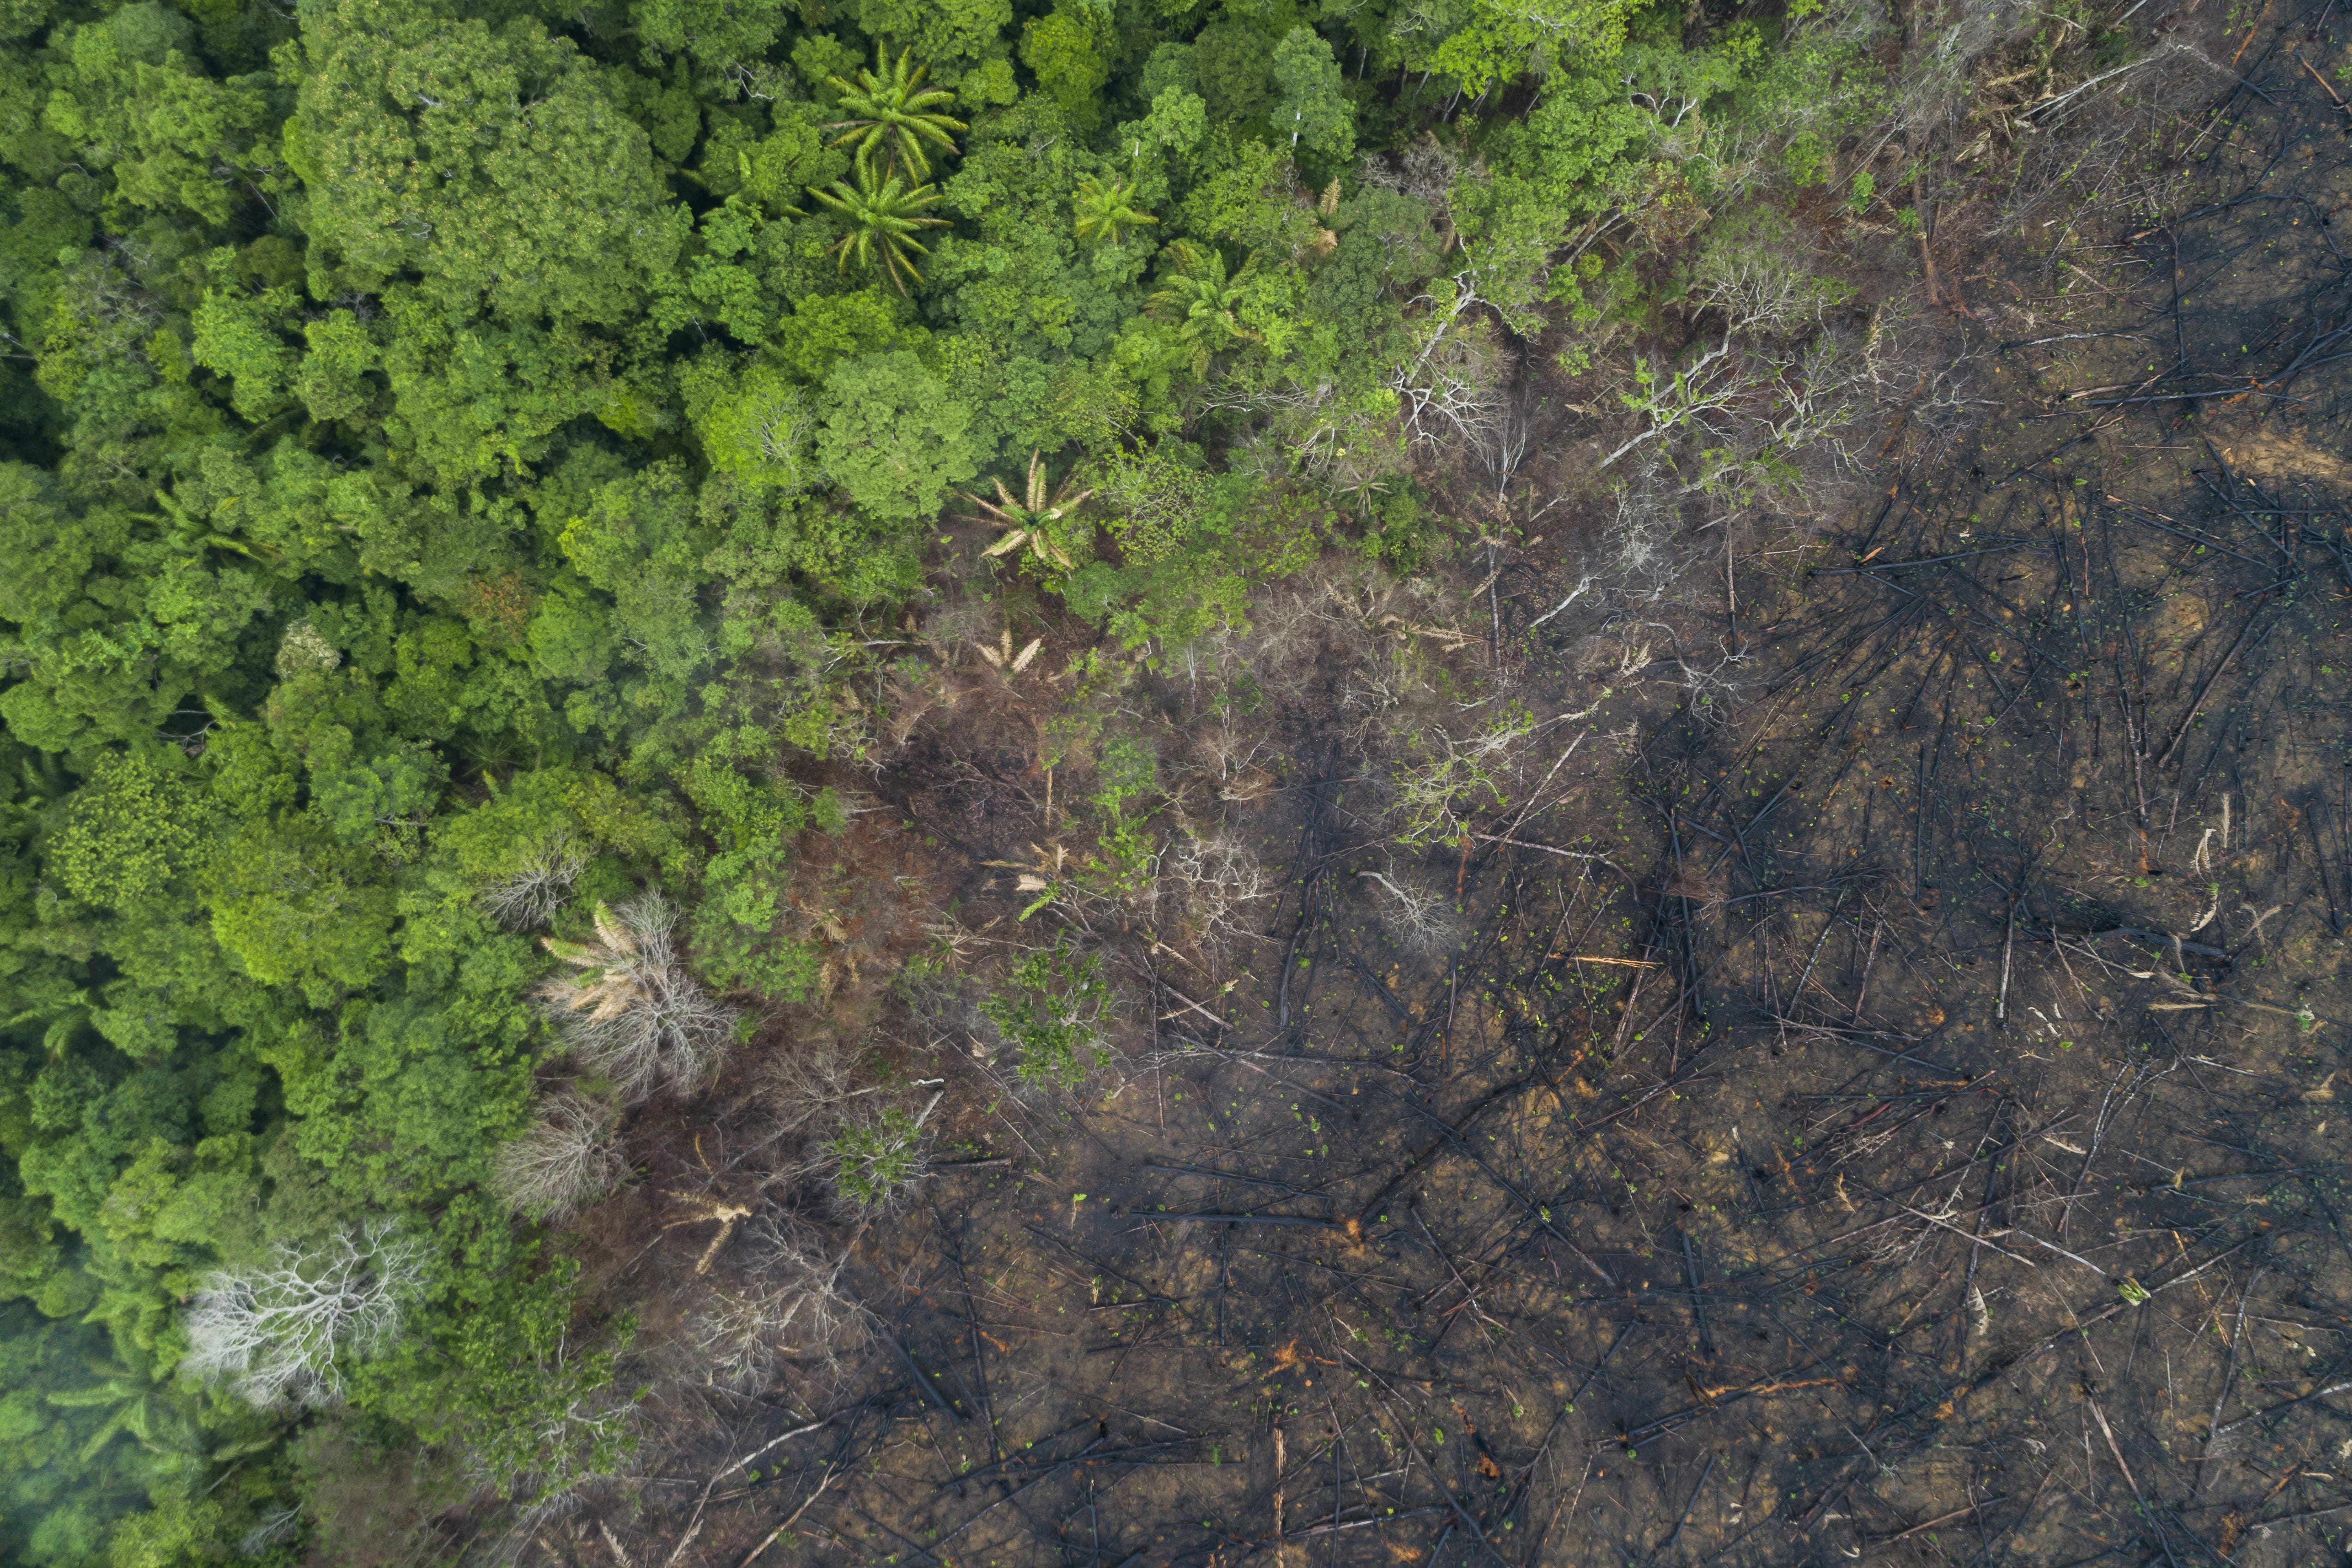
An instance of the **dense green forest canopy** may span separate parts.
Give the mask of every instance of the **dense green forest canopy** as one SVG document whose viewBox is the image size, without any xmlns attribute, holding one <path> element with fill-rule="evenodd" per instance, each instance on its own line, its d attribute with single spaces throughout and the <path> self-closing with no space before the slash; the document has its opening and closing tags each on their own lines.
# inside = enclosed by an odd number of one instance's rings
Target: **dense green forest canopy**
<svg viewBox="0 0 2352 1568">
<path fill-rule="evenodd" d="M 1814 0 L 1725 9 L 1613 0 L 0 0 L 0 1557 L 28 1563 L 291 1561 L 320 1546 L 323 1498 L 372 1451 L 444 1454 L 452 1489 L 532 1503 L 613 1468 L 629 1450 L 628 1318 L 582 1312 L 552 1204 L 500 1177 L 502 1150 L 692 1084 L 766 1006 L 820 984 L 818 940 L 781 893 L 796 855 L 845 823 L 827 767 L 865 755 L 885 680 L 915 689 L 937 672 L 890 635 L 941 571 L 1030 582 L 1102 630 L 1098 668 L 1166 657 L 1241 615 L 1251 585 L 1338 550 L 1410 571 L 1448 534 L 1423 462 L 1447 440 L 1443 381 L 1507 342 L 1581 369 L 1601 342 L 1833 174 L 1838 140 L 1879 112 L 1876 12 Z M 998 1011 L 1041 1080 L 1083 1070 L 1055 1032 L 1097 984 L 1081 953 L 1051 948 Z M 1112 865 L 1150 779 L 1105 758 L 1093 807 Z M 890 1186 L 887 1150 L 835 1154 L 849 1198 Z M 942 515 L 987 521 L 998 548 L 957 554 Z M 551 1110 L 541 1078 L 567 1051 L 575 1075 Z M 633 1009 L 660 1011 L 642 1039 L 602 1029 Z"/>
</svg>

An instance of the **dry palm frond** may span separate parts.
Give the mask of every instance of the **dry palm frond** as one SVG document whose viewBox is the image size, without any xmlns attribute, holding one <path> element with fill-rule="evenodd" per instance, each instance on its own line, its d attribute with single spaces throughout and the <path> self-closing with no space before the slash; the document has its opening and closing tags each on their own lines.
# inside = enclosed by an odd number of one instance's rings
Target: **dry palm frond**
<svg viewBox="0 0 2352 1568">
<path fill-rule="evenodd" d="M 545 994 L 551 1002 L 568 1012 L 586 1012 L 593 1021 L 617 1017 L 630 1006 L 651 998 L 650 978 L 636 962 L 643 943 L 640 934 L 614 916 L 609 906 L 599 900 L 593 914 L 597 942 L 574 943 L 544 937 L 541 944 L 558 958 L 583 971 L 581 975 L 551 982 Z"/>
<path fill-rule="evenodd" d="M 1067 850 L 1059 842 L 1053 846 L 1050 851 L 1033 843 L 1028 847 L 1033 859 L 1026 863 L 998 860 L 983 861 L 986 866 L 1017 871 L 1015 893 L 1041 895 L 1024 910 L 1023 919 L 1064 894 L 1066 884 Z"/>
<path fill-rule="evenodd" d="M 995 668 L 1008 668 L 1013 674 L 1024 673 L 1043 647 L 1043 637 L 1034 638 L 1016 654 L 1013 650 L 1010 628 L 1002 633 L 999 646 L 993 649 L 983 644 L 975 644 L 975 649 L 982 659 Z"/>
<path fill-rule="evenodd" d="M 717 1196 L 692 1197 L 683 1193 L 668 1192 L 664 1194 L 695 1204 L 693 1210 L 662 1226 L 664 1230 L 717 1221 L 719 1226 L 700 1255 L 692 1271 L 697 1277 L 709 1275 L 711 1266 L 735 1235 L 739 1225 L 756 1211 L 749 1205 L 727 1202 Z"/>
</svg>

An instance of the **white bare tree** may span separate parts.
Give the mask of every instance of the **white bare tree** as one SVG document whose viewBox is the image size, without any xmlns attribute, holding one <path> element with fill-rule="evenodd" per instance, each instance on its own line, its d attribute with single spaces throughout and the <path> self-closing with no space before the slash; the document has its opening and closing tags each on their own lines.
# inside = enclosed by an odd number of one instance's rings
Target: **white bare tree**
<svg viewBox="0 0 2352 1568">
<path fill-rule="evenodd" d="M 560 1221 L 612 1190 L 625 1168 L 614 1110 L 565 1088 L 545 1098 L 530 1128 L 500 1148 L 493 1166 L 493 1186 L 510 1209 L 535 1219 Z"/>
<path fill-rule="evenodd" d="M 257 1557 L 269 1547 L 292 1536 L 300 1521 L 303 1510 L 299 1505 L 268 1510 L 260 1515 L 256 1524 L 238 1541 L 237 1552 L 241 1556 Z"/>
<path fill-rule="evenodd" d="M 810 447 L 818 426 L 816 406 L 805 392 L 777 378 L 751 377 L 743 396 L 730 412 L 727 435 L 740 461 L 751 467 L 749 460 L 755 453 L 759 482 L 795 492 L 807 488 L 821 476 Z"/>
<path fill-rule="evenodd" d="M 578 973 L 551 978 L 538 990 L 541 1004 L 560 1018 L 573 1059 L 617 1085 L 625 1099 L 640 1099 L 660 1084 L 683 1092 L 696 1087 L 715 1069 L 730 1041 L 736 1015 L 710 995 L 678 958 L 670 935 L 677 911 L 657 894 L 647 893 L 614 910 L 599 902 L 595 911 L 596 942 L 578 944 L 542 938 L 543 945 Z"/>
<path fill-rule="evenodd" d="M 1240 936 L 1249 906 L 1273 895 L 1273 879 L 1257 856 L 1234 836 L 1222 831 L 1203 835 L 1188 831 L 1171 850 L 1164 863 L 1189 922 L 1201 941 L 1213 942 Z"/>
<path fill-rule="evenodd" d="M 208 1380 L 222 1381 L 257 1408 L 325 1405 L 341 1397 L 349 1364 L 381 1352 L 397 1336 L 405 1302 L 423 1286 L 427 1253 L 422 1242 L 398 1235 L 390 1221 L 375 1221 L 357 1229 L 345 1227 L 322 1245 L 305 1247 L 280 1243 L 270 1262 L 217 1270 L 206 1279 L 184 1316 L 191 1348 L 184 1365 Z"/>
<path fill-rule="evenodd" d="M 1451 292 L 1441 287 L 1412 302 L 1423 313 L 1418 325 L 1424 342 L 1419 353 L 1392 366 L 1386 383 L 1398 398 L 1399 426 L 1410 447 L 1435 454 L 1462 442 L 1483 455 L 1500 432 L 1506 409 L 1504 356 L 1495 348 L 1485 319 L 1472 312 L 1485 302 L 1475 292 L 1474 276 L 1466 272 L 1453 281 Z"/>
<path fill-rule="evenodd" d="M 484 887 L 477 897 L 481 909 L 509 931 L 520 931 L 544 925 L 568 900 L 573 884 L 588 863 L 588 856 L 565 836 L 558 835 L 533 847 L 510 872 Z"/>
<path fill-rule="evenodd" d="M 1637 602 L 1654 601 L 1683 574 L 1683 520 L 1675 497 L 1655 463 L 1640 464 L 1615 493 L 1613 512 L 1604 529 L 1602 565 L 1619 596 Z"/>
<path fill-rule="evenodd" d="M 1418 879 L 1402 871 L 1396 877 L 1375 871 L 1360 871 L 1357 876 L 1373 881 L 1390 896 L 1383 910 L 1399 944 L 1411 952 L 1427 953 L 1449 946 L 1458 926 L 1452 900 L 1421 884 Z"/>
<path fill-rule="evenodd" d="M 842 1277 L 850 1255 L 847 1247 L 835 1248 L 814 1227 L 783 1215 L 757 1225 L 751 1233 L 750 1267 L 740 1280 L 713 1288 L 691 1321 L 689 1333 L 713 1381 L 744 1390 L 761 1385 L 771 1374 L 780 1355 L 827 1368 L 865 1339 L 870 1314 L 844 1287 Z"/>
</svg>

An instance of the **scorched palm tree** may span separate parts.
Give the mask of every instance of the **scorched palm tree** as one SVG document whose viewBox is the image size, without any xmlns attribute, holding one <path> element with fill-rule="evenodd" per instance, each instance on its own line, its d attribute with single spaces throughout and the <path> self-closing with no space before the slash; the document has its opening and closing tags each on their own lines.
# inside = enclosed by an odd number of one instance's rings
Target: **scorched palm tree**
<svg viewBox="0 0 2352 1568">
<path fill-rule="evenodd" d="M 1039 561 L 1066 570 L 1075 570 L 1073 558 L 1052 538 L 1050 529 L 1094 494 L 1091 489 L 1072 491 L 1074 481 L 1066 481 L 1057 493 L 1048 494 L 1041 452 L 1032 451 L 1024 495 L 1016 498 L 999 479 L 994 481 L 998 500 L 992 502 L 967 493 L 981 518 L 1008 531 L 983 553 L 992 558 L 1025 548 Z"/>
</svg>

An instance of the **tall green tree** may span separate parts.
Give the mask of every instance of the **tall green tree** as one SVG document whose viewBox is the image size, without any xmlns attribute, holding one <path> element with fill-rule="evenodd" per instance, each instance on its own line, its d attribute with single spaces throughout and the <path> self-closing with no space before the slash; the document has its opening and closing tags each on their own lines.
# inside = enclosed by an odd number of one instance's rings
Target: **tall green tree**
<svg viewBox="0 0 2352 1568">
<path fill-rule="evenodd" d="M 688 54 L 710 71 L 739 69 L 757 62 L 772 47 L 788 25 L 793 9 L 785 0 L 633 0 L 628 13 L 639 37 L 655 48 Z"/>
<path fill-rule="evenodd" d="M 314 273 L 326 261 L 328 288 L 379 289 L 404 280 L 440 310 L 463 313 L 481 307 L 510 319 L 619 321 L 631 310 L 647 277 L 669 267 L 684 237 L 686 213 L 670 203 L 655 171 L 647 134 L 614 98 L 603 74 L 535 21 L 519 18 L 496 27 L 405 0 L 335 0 L 306 16 L 299 59 L 299 110 L 289 141 L 310 192 Z"/>
<path fill-rule="evenodd" d="M 825 473 L 862 511 L 889 525 L 926 522 L 937 515 L 950 488 L 970 479 L 977 471 L 977 454 L 971 436 L 973 410 L 912 353 L 902 350 L 863 355 L 840 366 L 828 377 L 824 391 L 831 405 L 815 437 L 815 454 Z"/>
<path fill-rule="evenodd" d="M 1274 49 L 1272 65 L 1281 95 L 1272 116 L 1276 131 L 1286 134 L 1294 152 L 1301 147 L 1335 165 L 1351 157 L 1355 144 L 1355 121 L 1340 70 L 1329 43 L 1310 27 L 1303 25 L 1292 28 Z"/>
<path fill-rule="evenodd" d="M 1404 35 L 1402 64 L 1409 70 L 1442 74 L 1452 79 L 1461 92 L 1479 97 L 1525 76 L 1547 77 L 1562 65 L 1600 65 L 1611 59 L 1623 44 L 1631 18 L 1641 9 L 1633 0 L 1468 0 L 1466 5 L 1450 5 L 1438 13 L 1439 25 Z"/>
<path fill-rule="evenodd" d="M 186 17 L 152 0 L 140 0 L 94 25 L 61 27 L 56 41 L 64 58 L 43 116 L 47 126 L 71 143 L 86 166 L 113 172 L 112 208 L 123 227 L 132 221 L 123 208 L 184 209 L 212 225 L 226 225 L 240 203 L 263 199 L 278 189 L 281 162 L 271 138 L 270 77 L 265 72 L 221 79 L 208 75 L 195 60 L 194 28 Z"/>
<path fill-rule="evenodd" d="M 942 68 L 984 59 L 1002 51 L 1001 35 L 1013 18 L 1013 0 L 852 0 L 847 8 L 858 29 L 870 38 L 902 41 L 919 60 Z M 985 75 L 985 68 L 971 74 Z"/>
<path fill-rule="evenodd" d="M 1100 94 L 1109 77 L 1118 42 L 1109 12 L 1084 0 L 1064 0 L 1051 13 L 1025 24 L 1020 53 L 1040 84 L 1072 126 L 1083 132 L 1091 132 L 1101 119 Z"/>
</svg>

